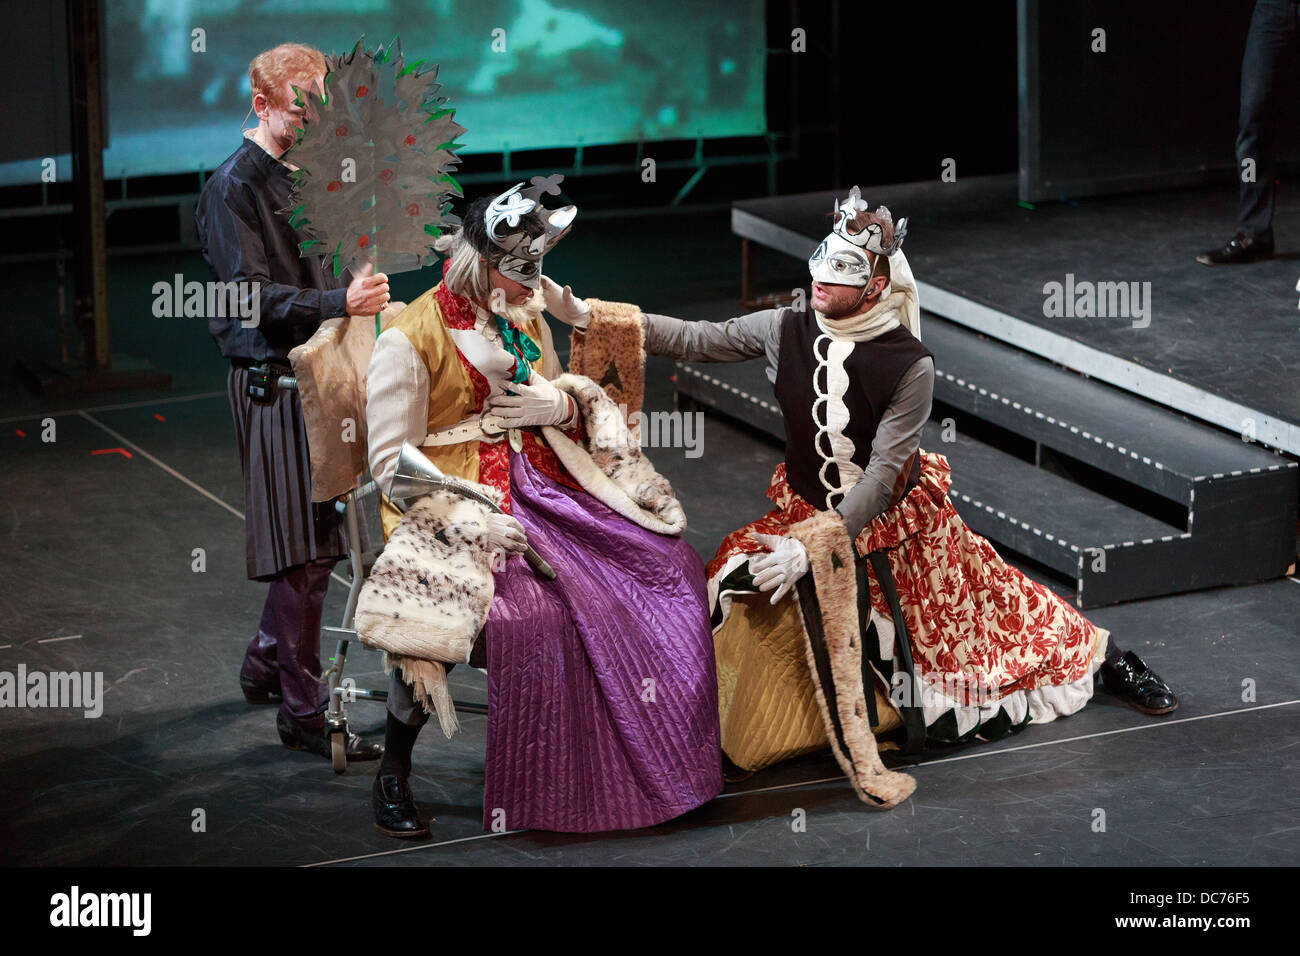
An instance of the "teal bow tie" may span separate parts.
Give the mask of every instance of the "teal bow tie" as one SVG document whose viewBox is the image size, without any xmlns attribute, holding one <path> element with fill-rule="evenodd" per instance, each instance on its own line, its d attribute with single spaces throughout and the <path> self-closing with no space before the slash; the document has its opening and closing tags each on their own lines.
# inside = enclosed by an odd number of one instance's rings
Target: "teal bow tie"
<svg viewBox="0 0 1300 956">
<path fill-rule="evenodd" d="M 504 347 L 518 358 L 512 382 L 521 383 L 527 380 L 531 369 L 530 363 L 538 360 L 541 356 L 541 348 L 520 330 L 511 326 L 507 320 L 499 316 L 494 316 L 498 330 L 501 335 Z"/>
</svg>

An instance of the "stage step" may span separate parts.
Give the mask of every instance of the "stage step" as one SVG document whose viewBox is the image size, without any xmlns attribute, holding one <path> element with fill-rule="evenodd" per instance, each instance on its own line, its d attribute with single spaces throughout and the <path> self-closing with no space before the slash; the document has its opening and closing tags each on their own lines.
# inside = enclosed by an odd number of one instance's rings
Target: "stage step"
<svg viewBox="0 0 1300 956">
<path fill-rule="evenodd" d="M 931 420 L 923 433 L 922 448 L 946 456 L 953 472 L 949 495 L 958 513 L 972 530 L 1075 580 L 1077 605 L 1087 608 L 1166 592 L 1172 575 L 1187 576 L 1190 534 L 959 433 L 953 441 L 942 441 L 942 425 Z"/>
<path fill-rule="evenodd" d="M 1228 477 L 1291 470 L 1295 463 L 1247 441 L 1177 415 L 1135 396 L 1067 370 L 1009 346 L 993 341 L 928 313 L 923 313 L 923 339 L 936 357 L 935 398 L 1189 507 L 1198 487 Z M 1284 476 L 1277 477 L 1284 485 L 1292 482 Z"/>
<path fill-rule="evenodd" d="M 1294 559 L 1298 463 L 979 335 L 926 313 L 921 324 L 924 340 L 936 356 L 936 399 L 961 412 L 1073 458 L 1185 508 L 1186 526 L 1176 526 L 1134 509 L 1120 490 L 1109 498 L 951 428 L 947 443 L 939 420 L 928 424 L 921 447 L 947 456 L 954 472 L 950 498 L 973 530 L 1074 580 L 1078 605 L 1084 607 L 1280 576 Z M 680 395 L 784 439 L 782 419 L 760 360 L 732 365 L 678 362 L 675 388 Z"/>
</svg>

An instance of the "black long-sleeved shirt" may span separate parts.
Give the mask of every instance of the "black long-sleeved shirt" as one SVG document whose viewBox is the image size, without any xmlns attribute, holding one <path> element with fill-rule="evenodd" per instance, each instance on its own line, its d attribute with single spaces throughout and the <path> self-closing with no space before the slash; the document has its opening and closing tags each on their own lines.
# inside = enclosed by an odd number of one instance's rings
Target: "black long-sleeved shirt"
<svg viewBox="0 0 1300 956">
<path fill-rule="evenodd" d="M 258 282 L 259 312 L 257 326 L 245 328 L 240 315 L 209 315 L 209 329 L 223 356 L 231 359 L 287 361 L 288 351 L 307 340 L 323 320 L 346 314 L 346 288 L 352 277 L 347 269 L 335 277 L 319 256 L 300 257 L 298 246 L 301 236 L 290 227 L 287 214 L 280 212 L 289 208 L 292 181 L 289 169 L 249 137 L 213 174 L 202 190 L 196 210 L 196 223 L 203 254 L 218 281 Z M 251 311 L 245 301 L 243 312 Z"/>
</svg>

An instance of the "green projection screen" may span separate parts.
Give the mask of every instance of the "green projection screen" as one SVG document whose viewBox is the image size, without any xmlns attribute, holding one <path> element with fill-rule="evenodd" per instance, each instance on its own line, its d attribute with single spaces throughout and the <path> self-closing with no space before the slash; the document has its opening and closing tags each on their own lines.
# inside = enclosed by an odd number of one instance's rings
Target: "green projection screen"
<svg viewBox="0 0 1300 956">
<path fill-rule="evenodd" d="M 407 61 L 424 58 L 441 66 L 439 78 L 459 121 L 468 128 L 465 153 L 683 138 L 752 135 L 764 132 L 764 3 L 751 0 L 705 5 L 689 0 L 657 0 L 652 5 L 608 0 L 117 0 L 107 4 L 108 147 L 104 173 L 110 178 L 213 169 L 239 145 L 241 123 L 249 109 L 247 62 L 263 49 L 285 41 L 307 42 L 329 53 L 346 51 L 364 32 L 367 48 L 399 38 Z M 29 181 L 40 168 L 31 160 L 0 164 L 0 183 Z"/>
</svg>

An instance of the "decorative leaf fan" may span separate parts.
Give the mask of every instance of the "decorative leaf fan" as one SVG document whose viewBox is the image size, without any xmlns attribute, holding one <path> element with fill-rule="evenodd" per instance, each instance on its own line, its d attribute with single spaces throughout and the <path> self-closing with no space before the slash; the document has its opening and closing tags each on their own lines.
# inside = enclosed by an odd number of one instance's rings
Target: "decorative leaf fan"
<svg viewBox="0 0 1300 956">
<path fill-rule="evenodd" d="M 437 66 L 420 59 L 405 66 L 398 38 L 388 49 L 362 50 L 364 36 L 348 54 L 328 56 L 323 99 L 314 91 L 295 90 L 297 105 L 305 106 L 309 115 L 296 143 L 284 158 L 299 168 L 294 172 L 289 223 L 306 237 L 300 244 L 301 256 L 322 255 L 335 274 L 371 261 L 376 271 L 391 274 L 420 268 L 435 261 L 434 242 L 444 229 L 460 221 L 450 213 L 451 197 L 464 195 L 451 170 L 458 163 L 456 138 L 465 132 L 438 93 Z"/>
</svg>

